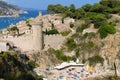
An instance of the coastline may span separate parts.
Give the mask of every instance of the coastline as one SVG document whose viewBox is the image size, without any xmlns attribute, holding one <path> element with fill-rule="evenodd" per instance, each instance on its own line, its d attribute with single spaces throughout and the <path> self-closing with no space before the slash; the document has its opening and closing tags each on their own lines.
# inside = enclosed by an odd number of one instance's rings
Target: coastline
<svg viewBox="0 0 120 80">
<path fill-rule="evenodd" d="M 26 11 L 19 11 L 18 15 L 17 13 L 18 16 L 14 16 L 17 14 L 9 15 L 0 15 L 0 18 L 4 18 L 15 17 L 19 17 L 20 14 L 30 14 Z"/>
<path fill-rule="evenodd" d="M 0 18 L 4 18 L 15 17 L 11 15 L 2 15 L 4 16 L 0 15 Z"/>
</svg>

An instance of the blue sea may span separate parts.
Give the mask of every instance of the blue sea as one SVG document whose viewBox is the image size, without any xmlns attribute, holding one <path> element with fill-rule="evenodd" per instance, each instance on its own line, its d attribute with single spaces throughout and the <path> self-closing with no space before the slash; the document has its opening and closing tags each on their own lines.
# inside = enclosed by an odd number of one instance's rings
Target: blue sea
<svg viewBox="0 0 120 80">
<path fill-rule="evenodd" d="M 6 28 L 10 26 L 9 25 L 18 23 L 20 21 L 24 20 L 24 21 L 30 18 L 34 18 L 38 16 L 39 12 L 41 11 L 44 16 L 46 14 L 46 10 L 25 10 L 29 13 L 27 14 L 20 14 L 19 17 L 0 17 L 0 29 Z"/>
</svg>

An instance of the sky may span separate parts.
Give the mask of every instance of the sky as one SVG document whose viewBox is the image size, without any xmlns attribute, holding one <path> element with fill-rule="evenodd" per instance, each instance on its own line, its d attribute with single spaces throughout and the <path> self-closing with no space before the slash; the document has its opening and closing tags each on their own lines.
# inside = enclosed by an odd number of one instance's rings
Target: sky
<svg viewBox="0 0 120 80">
<path fill-rule="evenodd" d="M 88 3 L 91 4 L 93 4 L 100 1 L 101 0 L 3 0 L 11 4 L 18 5 L 19 7 L 26 8 L 32 8 L 42 10 L 46 10 L 48 5 L 51 4 L 61 4 L 65 6 L 69 6 L 70 4 L 74 4 L 76 7 L 77 8 L 82 6 Z"/>
</svg>

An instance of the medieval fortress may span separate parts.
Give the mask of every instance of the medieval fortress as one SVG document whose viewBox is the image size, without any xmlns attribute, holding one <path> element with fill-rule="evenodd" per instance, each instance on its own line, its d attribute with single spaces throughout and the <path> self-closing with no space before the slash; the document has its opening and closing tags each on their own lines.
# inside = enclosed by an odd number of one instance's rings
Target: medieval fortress
<svg viewBox="0 0 120 80">
<path fill-rule="evenodd" d="M 64 23 L 62 23 L 62 17 L 60 15 L 56 14 L 52 15 L 48 15 L 42 16 L 42 15 L 40 12 L 39 14 L 36 18 L 32 19 L 34 18 L 29 19 L 29 24 L 33 27 L 29 28 L 26 22 L 27 21 L 21 21 L 15 25 L 11 25 L 10 28 L 13 28 L 11 27 L 15 26 L 19 29 L 19 33 L 21 35 L 14 35 L 18 33 L 14 31 L 11 32 L 7 29 L 5 29 L 1 30 L 0 37 L 0 51 L 7 51 L 11 48 L 9 47 L 14 47 L 20 50 L 25 52 L 28 51 L 38 51 L 40 52 L 42 50 L 46 50 L 50 48 L 59 49 L 65 40 L 66 38 L 67 37 L 63 36 L 60 34 L 47 35 L 43 34 L 43 31 L 50 30 L 51 30 L 53 26 L 51 25 L 54 25 L 55 29 L 56 29 L 60 32 L 58 33 L 70 30 L 69 28 L 70 28 L 69 26 L 70 22 L 74 22 L 74 19 L 70 18 L 66 18 L 64 19 Z M 10 46 L 7 45 L 9 44 Z"/>
</svg>

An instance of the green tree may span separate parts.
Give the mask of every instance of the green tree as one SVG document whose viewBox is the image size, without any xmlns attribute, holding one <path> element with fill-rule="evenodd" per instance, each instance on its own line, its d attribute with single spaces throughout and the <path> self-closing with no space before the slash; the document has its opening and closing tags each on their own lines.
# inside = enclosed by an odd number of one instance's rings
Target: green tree
<svg viewBox="0 0 120 80">
<path fill-rule="evenodd" d="M 87 4 L 82 7 L 86 12 L 89 12 L 91 10 L 92 6 L 91 4 Z"/>
<path fill-rule="evenodd" d="M 107 20 L 104 14 L 99 14 L 93 15 L 93 13 L 90 17 L 91 20 L 93 21 L 95 28 L 98 28 L 103 24 L 107 22 Z"/>
<path fill-rule="evenodd" d="M 109 34 L 115 34 L 116 33 L 116 29 L 113 25 L 109 24 L 105 23 L 107 24 L 103 24 L 100 28 L 99 31 L 101 39 L 102 38 L 108 37 L 106 36 Z"/>
<path fill-rule="evenodd" d="M 100 3 L 101 5 L 106 6 L 111 8 L 120 7 L 120 1 L 118 0 L 101 0 Z"/>
<path fill-rule="evenodd" d="M 56 29 L 49 30 L 49 31 L 46 29 L 47 30 L 42 32 L 46 34 L 46 35 L 55 34 L 59 34 L 58 30 Z"/>
<path fill-rule="evenodd" d="M 71 17 L 72 17 L 72 13 L 73 14 L 70 10 L 66 10 L 68 11 L 65 11 L 65 14 L 68 18 L 68 16 Z"/>
<path fill-rule="evenodd" d="M 105 11 L 105 7 L 101 5 L 98 3 L 97 3 L 92 6 L 90 11 L 92 12 L 103 13 Z"/>
<path fill-rule="evenodd" d="M 48 12 L 49 13 L 54 13 L 54 5 L 50 4 L 50 6 L 49 4 L 47 10 Z"/>
<path fill-rule="evenodd" d="M 77 16 L 75 18 L 77 19 L 84 18 L 86 14 L 83 8 L 78 8 L 75 12 L 74 14 Z"/>
<path fill-rule="evenodd" d="M 9 29 L 11 30 L 9 31 L 13 32 L 17 32 L 18 36 L 19 34 L 19 28 L 18 30 L 17 26 L 15 26 Z"/>
<path fill-rule="evenodd" d="M 69 9 L 71 12 L 75 12 L 76 9 L 74 4 L 71 4 L 69 8 Z"/>
<path fill-rule="evenodd" d="M 47 9 L 48 13 L 63 13 L 68 10 L 68 7 L 67 6 L 63 6 L 60 4 L 55 5 L 51 4 L 47 6 L 49 7 Z"/>
</svg>

